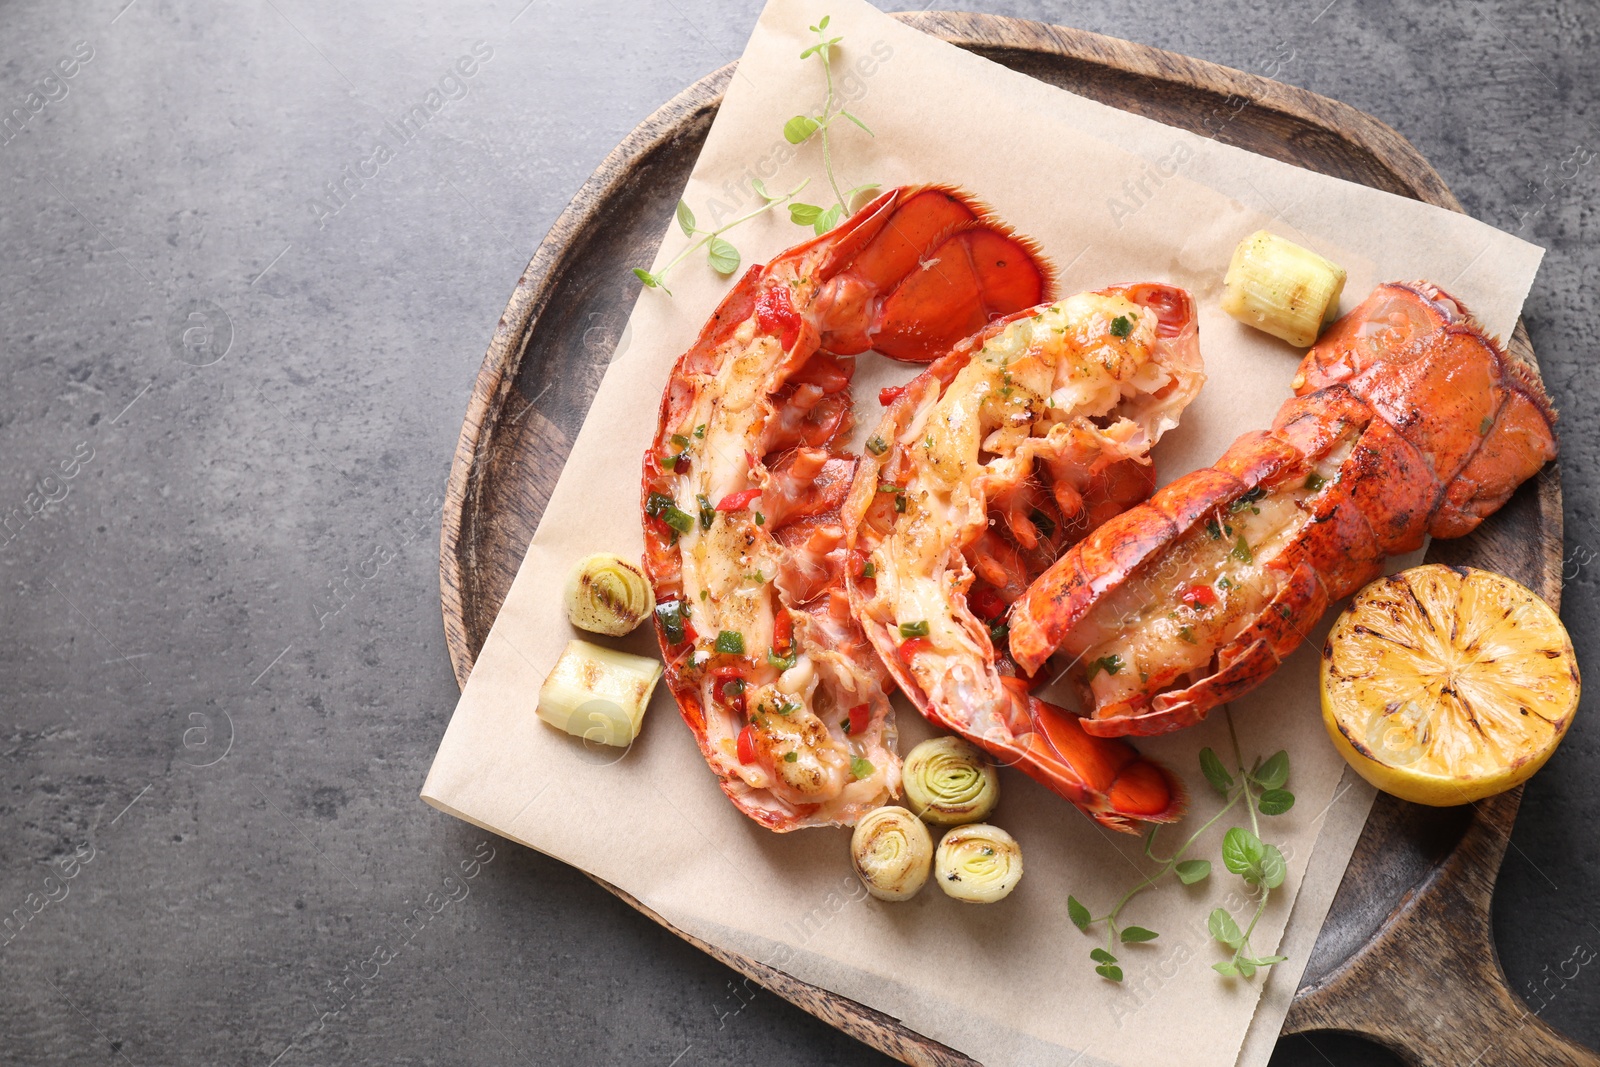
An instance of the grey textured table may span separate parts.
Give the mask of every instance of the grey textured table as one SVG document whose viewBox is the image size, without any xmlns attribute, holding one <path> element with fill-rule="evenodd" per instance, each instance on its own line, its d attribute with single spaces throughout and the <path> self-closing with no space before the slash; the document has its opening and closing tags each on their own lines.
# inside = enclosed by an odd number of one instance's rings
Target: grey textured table
<svg viewBox="0 0 1600 1067">
<path fill-rule="evenodd" d="M 592 168 L 635 123 L 688 82 L 738 55 L 759 3 L 496 1 L 440 10 L 421 2 L 103 0 L 89 5 L 7 3 L 0 54 L 0 352 L 0 574 L 4 574 L 0 773 L 0 984 L 0 1062 L 166 1064 L 861 1064 L 887 1061 L 729 973 L 615 901 L 574 871 L 431 811 L 415 798 L 456 696 L 438 617 L 437 542 L 441 494 L 472 379 L 507 295 L 540 237 Z M 1061 4 L 999 0 L 974 8 L 1070 24 L 1245 68 L 1292 36 L 1298 46 L 1277 77 L 1367 109 L 1411 138 L 1476 216 L 1550 248 L 1525 314 L 1562 419 L 1569 563 L 1565 615 L 1586 664 L 1596 655 L 1596 399 L 1580 379 L 1593 358 L 1599 59 L 1594 6 L 1538 0 L 1454 8 L 1369 2 Z M 1600 1043 L 1600 974 L 1568 964 L 1600 953 L 1596 726 L 1584 711 L 1559 755 L 1530 785 L 1496 900 L 1495 929 L 1509 977 L 1544 1017 L 1590 1044 Z M 1331 1036 L 1282 1041 L 1275 1065 L 1389 1062 L 1367 1046 Z M 425 124 L 389 130 L 433 91 L 443 105 Z"/>
</svg>

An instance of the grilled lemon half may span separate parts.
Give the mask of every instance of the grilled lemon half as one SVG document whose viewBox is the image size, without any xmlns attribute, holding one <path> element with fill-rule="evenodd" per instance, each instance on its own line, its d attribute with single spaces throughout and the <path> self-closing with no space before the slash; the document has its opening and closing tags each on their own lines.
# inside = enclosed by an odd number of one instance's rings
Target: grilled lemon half
<svg viewBox="0 0 1600 1067">
<path fill-rule="evenodd" d="M 1362 589 L 1335 623 L 1322 652 L 1321 687 L 1324 722 L 1332 741 L 1350 765 L 1375 787 L 1415 803 L 1437 806 L 1462 804 L 1510 789 L 1526 780 L 1544 764 L 1564 736 L 1579 702 L 1580 678 L 1571 641 L 1556 612 L 1530 590 L 1505 576 L 1471 568 L 1425 565 L 1377 580 Z"/>
</svg>

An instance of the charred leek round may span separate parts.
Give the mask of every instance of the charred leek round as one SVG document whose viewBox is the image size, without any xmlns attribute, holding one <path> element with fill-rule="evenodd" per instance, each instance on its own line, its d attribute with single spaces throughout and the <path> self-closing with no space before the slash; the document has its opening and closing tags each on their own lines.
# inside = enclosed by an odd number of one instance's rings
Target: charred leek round
<svg viewBox="0 0 1600 1067">
<path fill-rule="evenodd" d="M 1222 309 L 1238 320 L 1304 349 L 1314 344 L 1323 325 L 1337 317 L 1339 303 L 1347 272 L 1323 257 L 1263 229 L 1243 239 L 1235 251 L 1224 282 Z"/>
<path fill-rule="evenodd" d="M 914 747 L 904 763 L 903 782 L 911 810 L 928 822 L 943 826 L 956 825 L 982 821 L 993 811 L 999 800 L 998 771 L 976 747 L 959 738 L 948 736 L 926 741 Z"/>
<path fill-rule="evenodd" d="M 991 903 L 1004 898 L 1015 888 L 1024 873 L 1020 845 L 1009 833 L 995 826 L 980 823 L 952 828 L 946 832 L 936 851 L 935 864 L 936 879 L 946 894 L 961 901 L 973 903 Z"/>
<path fill-rule="evenodd" d="M 921 890 L 928 877 L 933 853 L 932 839 L 925 825 L 905 808 L 888 806 L 875 809 L 858 821 L 852 837 L 852 861 L 856 872 L 869 892 L 878 899 L 896 901 L 909 899 Z"/>
<path fill-rule="evenodd" d="M 634 630 L 655 608 L 654 596 L 648 581 L 637 565 L 611 553 L 597 553 L 584 558 L 578 565 L 568 582 L 566 596 L 568 616 L 573 625 L 586 631 L 614 636 L 622 636 Z"/>
<path fill-rule="evenodd" d="M 636 738 L 652 692 L 664 669 L 658 660 L 608 649 L 580 640 L 571 640 L 539 690 L 537 715 L 551 725 L 590 743 L 627 747 Z"/>
</svg>

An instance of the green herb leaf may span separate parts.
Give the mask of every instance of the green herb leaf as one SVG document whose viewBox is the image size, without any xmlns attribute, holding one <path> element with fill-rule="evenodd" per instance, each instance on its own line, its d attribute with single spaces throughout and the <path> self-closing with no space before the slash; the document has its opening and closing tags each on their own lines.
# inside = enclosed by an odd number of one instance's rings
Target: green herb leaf
<svg viewBox="0 0 1600 1067">
<path fill-rule="evenodd" d="M 680 199 L 676 207 L 676 219 L 685 236 L 693 236 L 695 229 L 695 216 L 686 202 Z"/>
<path fill-rule="evenodd" d="M 1265 847 L 1258 837 L 1242 827 L 1232 827 L 1225 833 L 1222 848 L 1223 862 L 1228 870 L 1243 877 L 1253 885 L 1260 881 L 1261 865 Z"/>
<path fill-rule="evenodd" d="M 737 631 L 721 630 L 715 641 L 714 650 L 719 653 L 743 655 L 745 650 L 745 643 L 743 634 Z"/>
<path fill-rule="evenodd" d="M 1250 959 L 1241 958 L 1235 961 L 1240 975 L 1247 979 L 1253 977 L 1256 969 L 1254 964 Z"/>
<path fill-rule="evenodd" d="M 713 237 L 708 244 L 708 261 L 713 269 L 723 276 L 728 276 L 738 270 L 741 262 L 740 252 L 730 243 L 721 237 Z"/>
<path fill-rule="evenodd" d="M 683 600 L 668 600 L 657 605 L 655 613 L 670 646 L 681 644 L 685 638 L 685 619 L 687 614 Z"/>
<path fill-rule="evenodd" d="M 871 136 L 875 136 L 871 130 L 857 117 L 847 110 L 841 109 L 840 114 L 856 125 Z"/>
<path fill-rule="evenodd" d="M 706 424 L 700 424 L 695 427 L 694 434 L 695 438 L 704 439 L 706 432 Z"/>
<path fill-rule="evenodd" d="M 1225 909 L 1218 907 L 1208 916 L 1208 931 L 1215 940 L 1236 950 L 1243 942 L 1243 934 L 1234 919 Z"/>
<path fill-rule="evenodd" d="M 815 222 L 813 226 L 815 233 L 820 236 L 830 231 L 836 226 L 843 214 L 843 206 L 836 204 L 821 215 Z"/>
<path fill-rule="evenodd" d="M 786 655 L 779 656 L 775 650 L 769 650 L 767 656 L 768 664 L 780 671 L 787 671 L 796 665 L 798 657 L 798 650 L 792 647 Z"/>
<path fill-rule="evenodd" d="M 1156 939 L 1159 935 L 1154 931 L 1138 926 L 1130 926 L 1120 931 L 1120 941 L 1124 943 L 1139 943 L 1146 942 Z"/>
<path fill-rule="evenodd" d="M 1129 336 L 1132 329 L 1132 322 L 1127 316 L 1119 315 L 1113 319 L 1110 328 L 1110 332 L 1115 336 L 1121 338 L 1125 338 Z"/>
<path fill-rule="evenodd" d="M 1180 881 L 1186 885 L 1193 884 L 1207 878 L 1211 872 L 1211 863 L 1206 860 L 1188 860 L 1176 864 L 1175 872 Z"/>
<path fill-rule="evenodd" d="M 1207 520 L 1206 527 L 1209 536 L 1214 540 L 1221 539 L 1222 533 L 1217 520 Z"/>
<path fill-rule="evenodd" d="M 930 630 L 929 623 L 925 620 L 918 620 L 912 622 L 900 624 L 899 631 L 902 638 L 908 639 L 928 636 Z"/>
<path fill-rule="evenodd" d="M 699 517 L 701 528 L 708 531 L 714 522 L 716 511 L 706 496 L 702 495 L 697 495 L 696 499 L 699 506 Z"/>
<path fill-rule="evenodd" d="M 1239 972 L 1237 966 L 1231 961 L 1220 961 L 1212 964 L 1212 969 L 1224 976 L 1237 976 Z"/>
<path fill-rule="evenodd" d="M 1230 556 L 1244 563 L 1251 563 L 1253 558 L 1249 547 L 1241 533 L 1238 537 L 1234 546 L 1230 552 Z"/>
<path fill-rule="evenodd" d="M 875 434 L 868 439 L 865 445 L 868 452 L 876 456 L 881 456 L 888 450 L 888 446 L 881 436 Z"/>
<path fill-rule="evenodd" d="M 786 752 L 783 758 L 785 762 L 793 763 L 797 762 L 798 756 L 797 752 L 794 751 Z"/>
<path fill-rule="evenodd" d="M 1255 965 L 1262 967 L 1269 966 L 1277 963 L 1286 962 L 1288 958 L 1286 956 L 1277 955 L 1251 960 Z"/>
<path fill-rule="evenodd" d="M 771 203 L 782 199 L 782 197 L 773 195 L 768 192 L 763 181 L 759 178 L 753 178 L 751 184 L 755 192 L 767 202 Z"/>
<path fill-rule="evenodd" d="M 1283 814 L 1294 806 L 1295 798 L 1291 792 L 1281 789 L 1273 789 L 1263 792 L 1259 799 L 1258 806 L 1262 814 L 1272 816 Z"/>
<path fill-rule="evenodd" d="M 1318 490 L 1326 484 L 1326 479 L 1318 473 L 1312 472 L 1306 479 L 1303 487 L 1308 490 L 1314 492 Z"/>
<path fill-rule="evenodd" d="M 1086 932 L 1092 920 L 1090 911 L 1073 896 L 1069 895 L 1067 901 L 1069 917 L 1074 924 L 1082 931 Z"/>
<path fill-rule="evenodd" d="M 1286 863 L 1281 851 L 1275 846 L 1269 843 L 1264 845 L 1264 851 L 1258 866 L 1261 873 L 1260 884 L 1269 889 L 1279 888 L 1286 875 Z"/>
<path fill-rule="evenodd" d="M 1210 747 L 1202 748 L 1199 757 L 1200 767 L 1208 782 L 1224 797 L 1234 784 L 1233 776 L 1226 770 L 1220 759 Z"/>
<path fill-rule="evenodd" d="M 1102 671 L 1114 676 L 1122 670 L 1125 665 L 1118 654 L 1113 653 L 1099 658 L 1090 663 L 1086 681 L 1090 681 Z"/>
<path fill-rule="evenodd" d="M 816 120 L 804 115 L 796 115 L 786 122 L 783 129 L 784 137 L 789 143 L 797 145 L 803 143 L 813 135 L 820 125 Z M 816 50 L 816 45 L 802 54 L 802 59 L 807 57 Z"/>
<path fill-rule="evenodd" d="M 1287 780 L 1289 772 L 1289 761 L 1287 751 L 1279 750 L 1267 759 L 1251 776 L 1264 790 L 1275 790 L 1282 786 Z"/>
<path fill-rule="evenodd" d="M 1111 981 L 1120 983 L 1123 979 L 1123 973 L 1119 966 L 1112 964 L 1103 964 L 1096 967 L 1095 971 L 1098 975 Z"/>
<path fill-rule="evenodd" d="M 812 225 L 823 213 L 824 209 L 817 205 L 801 203 L 791 203 L 788 208 L 792 222 L 798 225 Z"/>
<path fill-rule="evenodd" d="M 641 268 L 633 268 L 633 273 L 646 287 L 655 288 L 660 286 L 660 281 L 655 275 Z"/>
<path fill-rule="evenodd" d="M 859 780 L 872 776 L 876 769 L 872 762 L 860 756 L 852 757 L 851 770 L 853 778 Z"/>
<path fill-rule="evenodd" d="M 1104 948 L 1096 948 L 1091 951 L 1090 955 L 1091 959 L 1098 963 L 1108 964 L 1117 962 L 1117 958 Z"/>
<path fill-rule="evenodd" d="M 875 577 L 875 564 L 869 560 L 863 566 L 860 575 L 861 578 L 866 579 Z"/>
</svg>

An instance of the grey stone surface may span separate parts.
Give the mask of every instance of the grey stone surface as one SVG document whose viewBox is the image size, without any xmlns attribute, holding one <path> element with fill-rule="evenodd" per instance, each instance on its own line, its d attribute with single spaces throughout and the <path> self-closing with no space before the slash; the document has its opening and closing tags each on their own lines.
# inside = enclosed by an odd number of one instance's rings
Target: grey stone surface
<svg viewBox="0 0 1600 1067">
<path fill-rule="evenodd" d="M 430 811 L 415 797 L 456 695 L 438 619 L 438 509 L 469 388 L 505 299 L 537 241 L 595 164 L 639 120 L 688 82 L 737 55 L 758 9 L 757 0 L 467 4 L 99 0 L 91 4 L 7 3 L 0 52 L 0 110 L 25 109 L 21 131 L 0 133 L 1 528 L 0 910 L 43 908 L 0 946 L 0 1062 L 11 1064 L 801 1064 L 888 1062 L 766 994 L 734 993 L 731 974 L 614 901 L 576 872 Z M 1597 649 L 1594 553 L 1600 553 L 1593 366 L 1596 253 L 1596 8 L 1557 0 L 1436 5 L 1369 2 L 1051 4 L 1027 0 L 971 0 L 976 8 L 1080 26 L 1249 69 L 1293 45 L 1279 78 L 1349 102 L 1395 125 L 1433 161 L 1473 214 L 1549 247 L 1526 317 L 1563 419 L 1570 566 L 1564 614 L 1586 663 Z M 1600 1044 L 1600 976 L 1558 977 L 1575 948 L 1600 949 L 1597 727 L 1582 715 L 1560 754 L 1530 786 L 1496 901 L 1495 932 L 1510 978 L 1557 1026 Z M 1371 1048 L 1331 1036 L 1282 1042 L 1275 1065 L 1372 1063 Z M 437 88 L 449 101 L 390 158 L 368 162 L 387 123 Z M 349 169 L 367 172 L 339 205 L 310 206 Z"/>
</svg>

